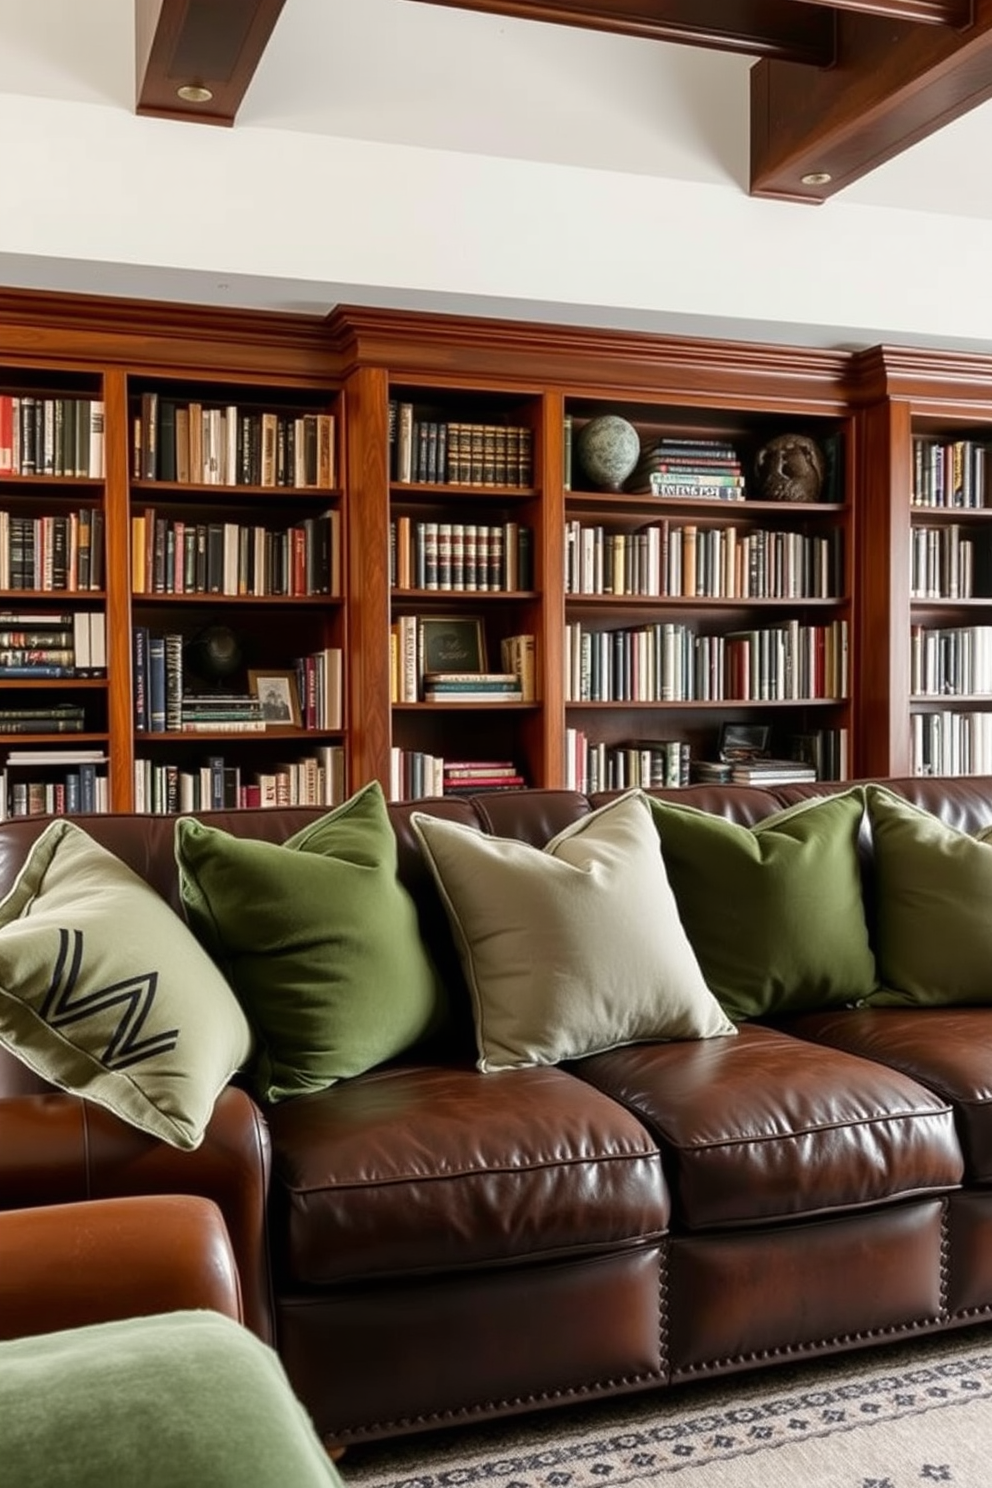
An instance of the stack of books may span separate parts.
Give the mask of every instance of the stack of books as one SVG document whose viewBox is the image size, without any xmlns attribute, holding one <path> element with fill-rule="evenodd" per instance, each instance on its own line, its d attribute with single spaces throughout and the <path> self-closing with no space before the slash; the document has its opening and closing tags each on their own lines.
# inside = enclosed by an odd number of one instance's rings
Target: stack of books
<svg viewBox="0 0 992 1488">
<path fill-rule="evenodd" d="M 0 611 L 0 678 L 39 679 L 70 678 L 104 674 L 106 670 L 105 616 L 102 611 L 78 611 L 66 613 Z"/>
<path fill-rule="evenodd" d="M 472 702 L 519 702 L 523 700 L 523 690 L 520 676 L 515 672 L 425 672 L 423 680 L 424 701 L 449 703 Z"/>
<path fill-rule="evenodd" d="M 714 760 L 693 760 L 690 767 L 690 778 L 693 783 L 703 783 L 726 784 L 731 783 L 733 766 L 729 762 Z"/>
<path fill-rule="evenodd" d="M 64 703 L 50 706 L 28 704 L 21 706 L 0 708 L 0 734 L 57 734 L 80 733 L 85 730 L 85 711 L 82 705 Z"/>
<path fill-rule="evenodd" d="M 484 791 L 520 789 L 527 782 L 512 760 L 445 760 L 443 764 L 443 795 L 462 796 Z"/>
<path fill-rule="evenodd" d="M 816 768 L 802 761 L 762 758 L 734 761 L 731 767 L 730 781 L 739 784 L 764 785 L 816 782 Z"/>
<path fill-rule="evenodd" d="M 266 727 L 261 700 L 255 696 L 238 694 L 184 694 L 181 703 L 181 728 L 182 732 L 228 733 L 264 732 Z"/>
<path fill-rule="evenodd" d="M 724 440 L 663 437 L 645 448 L 625 487 L 628 492 L 678 498 L 702 498 L 729 501 L 744 500 L 745 482 L 742 460 L 733 445 Z"/>
</svg>

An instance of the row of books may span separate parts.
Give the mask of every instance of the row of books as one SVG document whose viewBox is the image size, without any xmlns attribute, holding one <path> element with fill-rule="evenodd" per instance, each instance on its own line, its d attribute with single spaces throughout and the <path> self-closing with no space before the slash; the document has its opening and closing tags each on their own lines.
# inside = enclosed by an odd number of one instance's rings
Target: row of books
<svg viewBox="0 0 992 1488">
<path fill-rule="evenodd" d="M 533 535 L 531 527 L 513 520 L 498 525 L 429 520 L 417 520 L 402 514 L 390 523 L 390 580 L 394 589 L 417 589 L 460 592 L 503 592 L 530 591 L 533 587 Z"/>
<path fill-rule="evenodd" d="M 838 529 L 823 535 L 773 530 L 743 530 L 733 526 L 711 527 L 662 521 L 631 532 L 609 531 L 599 524 L 585 525 L 575 519 L 565 524 L 565 593 L 681 597 L 740 598 L 838 598 L 843 592 L 843 535 Z"/>
<path fill-rule="evenodd" d="M 210 485 L 333 489 L 336 483 L 335 416 L 325 412 L 297 413 L 176 401 L 150 389 L 142 394 L 132 422 L 132 464 L 134 479 Z"/>
<path fill-rule="evenodd" d="M 967 599 L 977 595 L 992 596 L 992 542 L 988 533 L 966 536 L 960 524 L 952 523 L 943 527 L 934 526 L 916 527 L 911 531 L 910 550 L 910 592 L 913 599 Z"/>
<path fill-rule="evenodd" d="M 537 697 L 536 639 L 532 633 L 522 633 L 500 638 L 500 670 L 492 671 L 486 667 L 481 622 L 469 617 L 442 618 L 406 615 L 394 619 L 390 632 L 390 701 L 397 703 L 428 701 L 503 701 L 534 702 Z"/>
<path fill-rule="evenodd" d="M 0 770 L 0 819 L 38 815 L 70 815 L 108 811 L 109 803 L 106 753 L 101 749 L 39 749 L 9 749 L 4 766 Z M 25 770 L 32 772 L 27 778 L 21 774 Z"/>
<path fill-rule="evenodd" d="M 963 627 L 926 627 L 914 624 L 911 628 L 910 676 L 911 694 L 921 697 L 948 696 L 992 695 L 992 625 L 978 625 Z"/>
<path fill-rule="evenodd" d="M 794 757 L 786 760 L 756 760 L 746 764 L 694 759 L 688 741 L 644 739 L 610 744 L 593 738 L 582 728 L 568 727 L 565 732 L 565 767 L 567 788 L 590 794 L 605 790 L 678 788 L 693 782 L 768 784 L 820 780 L 845 780 L 849 778 L 848 729 L 820 729 L 810 734 L 795 737 L 792 742 Z"/>
<path fill-rule="evenodd" d="M 30 680 L 86 677 L 107 675 L 106 621 L 104 611 L 77 611 L 69 612 L 0 611 L 0 678 Z"/>
<path fill-rule="evenodd" d="M 102 590 L 104 581 L 104 516 L 101 508 L 84 507 L 67 514 L 28 517 L 0 509 L 0 590 L 89 592 Z"/>
<path fill-rule="evenodd" d="M 294 726 L 313 731 L 335 731 L 343 726 L 343 651 L 333 646 L 294 659 L 290 671 L 280 673 L 274 693 L 275 710 L 267 705 L 266 672 L 257 672 L 253 692 L 212 692 L 188 687 L 184 664 L 185 636 L 179 632 L 158 633 L 138 624 L 132 631 L 134 729 L 139 733 L 194 733 L 259 734 L 280 726 Z"/>
<path fill-rule="evenodd" d="M 391 750 L 389 794 L 391 800 L 400 801 L 443 796 L 464 796 L 485 791 L 520 789 L 526 785 L 526 777 L 512 760 L 503 759 L 483 760 L 454 760 L 422 751 L 402 749 L 395 745 Z"/>
<path fill-rule="evenodd" d="M 390 400 L 388 411 L 390 478 L 400 483 L 457 484 L 485 487 L 500 486 L 530 487 L 533 483 L 533 432 L 530 426 L 504 423 L 441 420 L 422 416 L 410 402 Z"/>
<path fill-rule="evenodd" d="M 847 781 L 850 777 L 850 730 L 845 726 L 828 728 L 823 728 L 792 736 L 790 751 L 792 758 L 808 763 L 814 768 L 816 780 Z"/>
<path fill-rule="evenodd" d="M 992 712 L 960 711 L 946 709 L 932 712 L 914 712 L 911 716 L 911 767 L 914 775 L 992 775 Z"/>
<path fill-rule="evenodd" d="M 163 762 L 145 758 L 136 759 L 134 769 L 135 810 L 157 814 L 174 814 L 213 810 L 302 806 L 332 807 L 346 799 L 345 762 L 343 745 L 323 745 L 305 756 L 261 769 L 250 769 L 216 754 L 191 767 L 173 760 Z"/>
<path fill-rule="evenodd" d="M 989 477 L 992 460 L 992 445 L 972 439 L 946 440 L 924 435 L 914 435 L 912 443 L 913 465 L 911 503 L 918 507 L 981 509 L 992 505 L 992 482 Z"/>
<path fill-rule="evenodd" d="M 689 784 L 690 746 L 683 740 L 638 740 L 612 744 L 594 740 L 581 728 L 567 727 L 565 733 L 565 788 L 592 794 L 599 791 L 638 788 L 644 789 L 680 787 Z"/>
<path fill-rule="evenodd" d="M 688 625 L 673 623 L 592 632 L 578 622 L 566 625 L 565 644 L 566 702 L 791 701 L 846 697 L 849 685 L 849 632 L 847 620 L 835 620 L 826 625 L 808 625 L 792 620 L 780 625 L 716 635 L 700 634 Z"/>
<path fill-rule="evenodd" d="M 31 475 L 102 479 L 105 473 L 104 452 L 104 403 L 91 398 L 0 394 L 0 478 L 5 474 L 27 476 Z"/>
<path fill-rule="evenodd" d="M 251 596 L 340 595 L 341 588 L 342 549 L 340 511 L 332 509 L 283 529 L 229 522 L 196 523 L 164 517 L 151 507 L 131 519 L 132 588 L 135 594 L 167 594 L 200 593 Z"/>
</svg>

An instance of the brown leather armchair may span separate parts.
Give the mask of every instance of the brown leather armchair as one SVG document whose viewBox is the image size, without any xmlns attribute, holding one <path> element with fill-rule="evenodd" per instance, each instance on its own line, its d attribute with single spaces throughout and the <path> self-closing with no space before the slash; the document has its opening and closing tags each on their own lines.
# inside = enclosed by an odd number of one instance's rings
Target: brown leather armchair
<svg viewBox="0 0 992 1488">
<path fill-rule="evenodd" d="M 234 1258 L 244 1322 L 267 1344 L 274 1340 L 272 1293 L 266 1227 L 270 1150 L 267 1127 L 252 1099 L 233 1085 L 221 1092 L 201 1147 L 191 1152 L 180 1151 L 128 1125 L 94 1103 L 54 1089 L 6 1051 L 0 1048 L 0 1223 L 10 1223 L 10 1235 L 26 1233 L 33 1221 L 44 1225 L 43 1208 L 69 1206 L 64 1222 L 67 1235 L 76 1233 L 86 1203 L 134 1198 L 154 1200 L 148 1214 L 160 1211 L 163 1196 L 190 1195 L 201 1209 L 207 1200 L 219 1211 Z M 190 1247 L 187 1271 L 206 1259 L 216 1271 L 218 1237 L 208 1240 L 209 1226 Z M 159 1214 L 167 1230 L 183 1221 L 186 1240 L 193 1240 L 189 1217 L 173 1200 L 172 1209 Z M 65 1281 L 67 1291 L 79 1281 L 75 1271 Z M 6 1270 L 6 1245 L 0 1239 L 0 1255 Z M 91 1223 L 98 1223 L 101 1211 L 90 1209 Z M 184 1306 L 211 1304 L 187 1301 Z M 20 1220 L 5 1211 L 19 1211 Z"/>
<path fill-rule="evenodd" d="M 0 1213 L 0 1339 L 23 1337 L 131 1317 L 190 1309 L 207 1309 L 243 1322 L 241 1290 L 233 1249 L 219 1208 L 210 1200 L 185 1194 L 124 1197 L 27 1208 Z"/>
</svg>

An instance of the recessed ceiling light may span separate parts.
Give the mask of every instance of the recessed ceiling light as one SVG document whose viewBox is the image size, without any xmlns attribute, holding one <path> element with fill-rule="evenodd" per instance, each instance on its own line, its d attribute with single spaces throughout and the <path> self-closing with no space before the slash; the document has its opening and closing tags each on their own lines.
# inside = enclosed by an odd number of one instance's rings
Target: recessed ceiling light
<svg viewBox="0 0 992 1488">
<path fill-rule="evenodd" d="M 832 179 L 832 175 L 828 172 L 812 172 L 801 176 L 801 184 L 808 186 L 818 186 L 830 183 Z"/>
<path fill-rule="evenodd" d="M 183 85 L 176 89 L 177 96 L 185 102 L 194 103 L 204 103 L 212 100 L 213 94 L 209 88 L 199 85 Z"/>
</svg>

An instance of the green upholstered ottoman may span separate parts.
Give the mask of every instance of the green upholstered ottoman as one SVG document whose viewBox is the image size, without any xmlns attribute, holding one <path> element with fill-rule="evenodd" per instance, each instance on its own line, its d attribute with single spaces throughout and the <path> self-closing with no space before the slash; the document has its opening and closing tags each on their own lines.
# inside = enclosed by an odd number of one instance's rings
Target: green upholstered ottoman
<svg viewBox="0 0 992 1488">
<path fill-rule="evenodd" d="M 187 1311 L 112 1322 L 0 1343 L 0 1480 L 21 1488 L 189 1488 L 337 1488 L 341 1482 L 307 1414 L 293 1393 L 276 1354 L 239 1324 L 213 1312 Z"/>
</svg>

